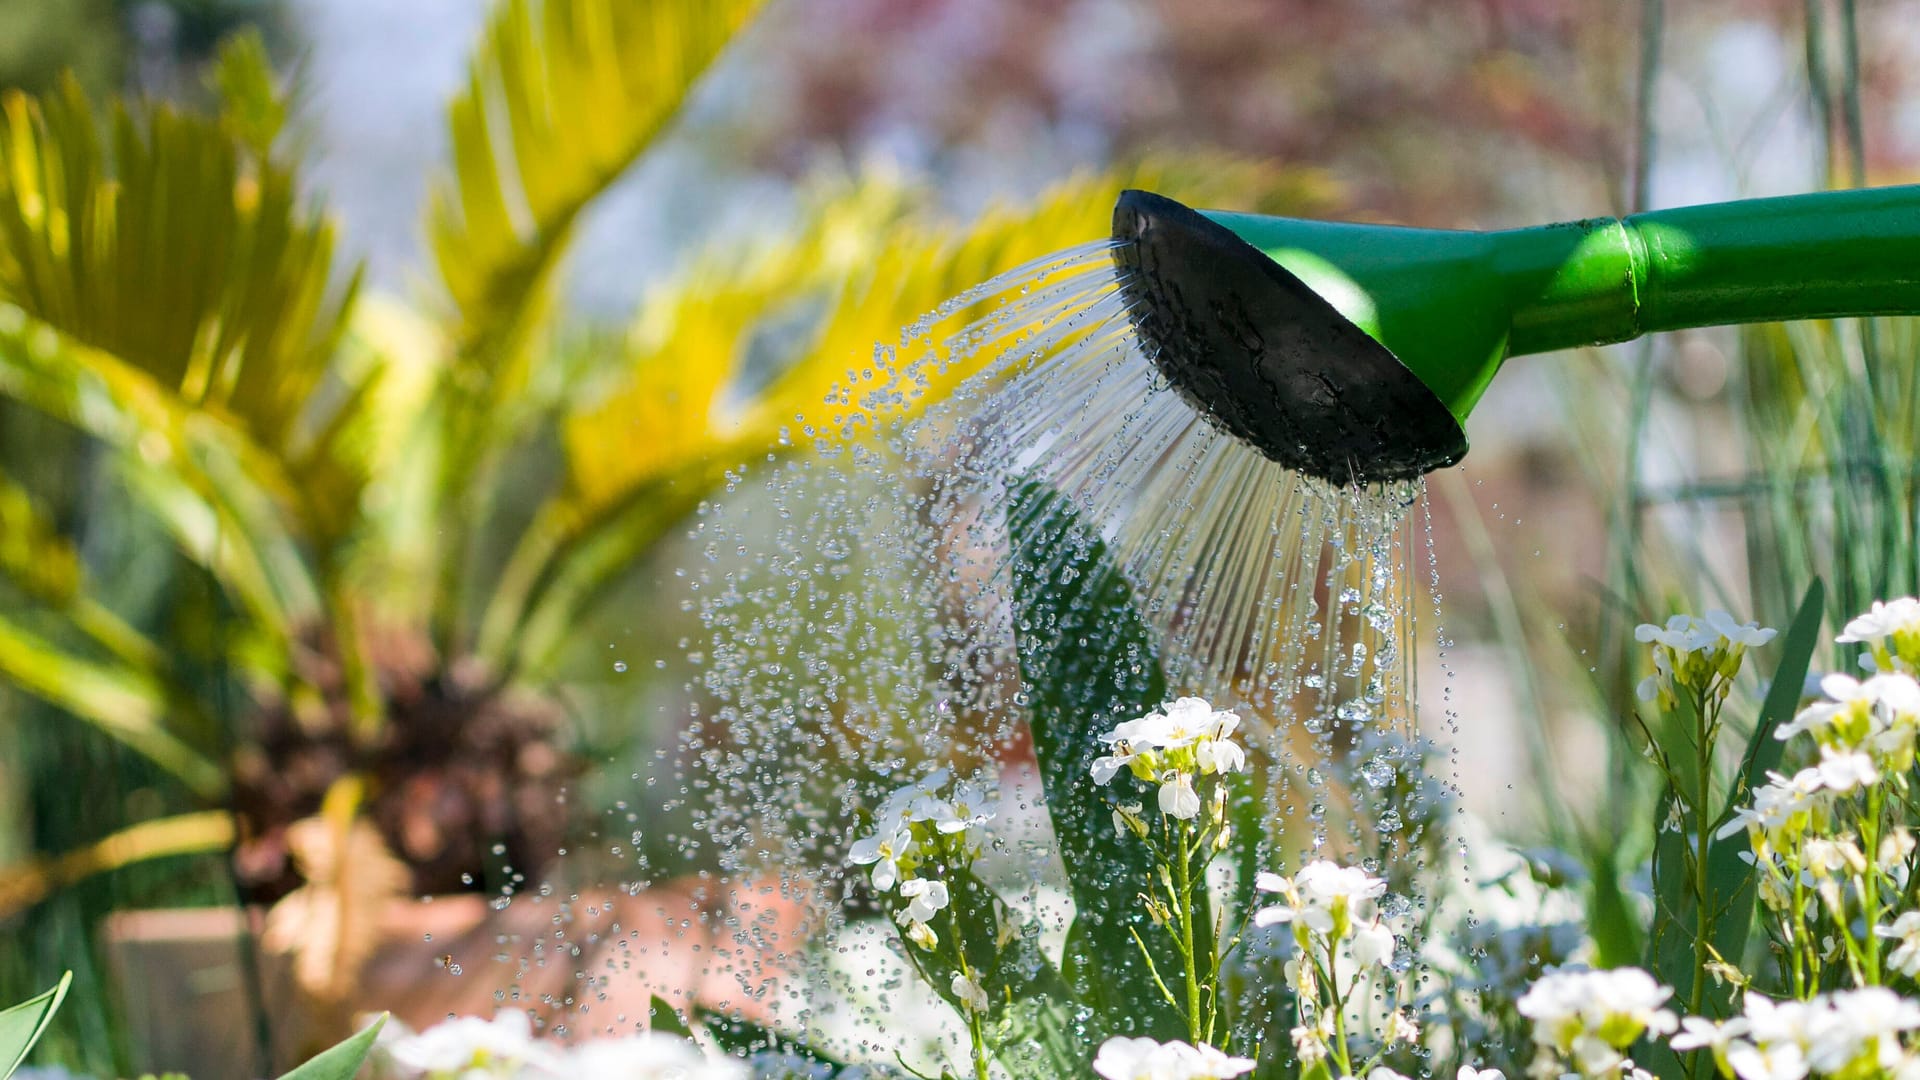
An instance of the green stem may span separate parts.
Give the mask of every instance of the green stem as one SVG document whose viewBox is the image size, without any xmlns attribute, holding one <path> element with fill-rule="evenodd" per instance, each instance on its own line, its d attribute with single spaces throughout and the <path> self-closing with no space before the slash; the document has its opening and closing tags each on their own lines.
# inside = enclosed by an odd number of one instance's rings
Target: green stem
<svg viewBox="0 0 1920 1080">
<path fill-rule="evenodd" d="M 1326 978 L 1327 998 L 1331 1002 L 1334 1025 L 1334 1052 L 1340 1064 L 1342 1076 L 1349 1077 L 1353 1075 L 1351 1056 L 1344 1019 L 1344 998 L 1339 992 L 1337 976 L 1337 958 L 1334 941 L 1329 940 L 1327 948 Z"/>
<path fill-rule="evenodd" d="M 967 1018 L 970 1043 L 976 1080 L 991 1080 L 984 1031 L 979 1012 L 970 1002 L 965 1002 L 962 1009 Z M 967 959 L 960 923 L 956 911 L 949 905 L 948 910 L 951 942 L 960 973 L 971 985 L 980 986 Z"/>
<path fill-rule="evenodd" d="M 1175 863 L 1179 893 L 1177 908 L 1180 922 L 1181 948 L 1185 970 L 1188 1024 L 1191 1038 L 1196 1043 L 1202 1042 L 1204 1027 L 1202 1015 L 1201 994 L 1194 944 L 1193 887 L 1191 865 L 1193 854 L 1189 842 L 1191 826 L 1183 822 L 1178 828 L 1176 843 L 1179 849 L 1179 856 Z"/>
<path fill-rule="evenodd" d="M 1713 717 L 1709 712 L 1710 707 L 1716 711 L 1710 683 L 1702 690 L 1695 711 L 1696 728 L 1695 737 L 1697 790 L 1694 796 L 1693 821 L 1695 845 L 1693 884 L 1695 896 L 1694 968 L 1688 1008 L 1691 1015 L 1700 1015 L 1707 978 L 1706 970 L 1712 926 L 1711 900 L 1707 879 L 1709 842 L 1711 829 L 1708 816 L 1711 794 L 1712 745 Z M 1690 1065 L 1690 1073 L 1698 1071 Z"/>
<path fill-rule="evenodd" d="M 1880 937 L 1874 930 L 1880 919 L 1879 886 L 1880 871 L 1877 860 L 1880 837 L 1880 820 L 1882 812 L 1882 791 L 1879 785 L 1869 785 L 1867 814 L 1862 829 L 1864 854 L 1868 864 L 1864 876 L 1863 890 L 1864 940 L 1864 960 L 1866 983 L 1871 986 L 1881 985 Z"/>
</svg>

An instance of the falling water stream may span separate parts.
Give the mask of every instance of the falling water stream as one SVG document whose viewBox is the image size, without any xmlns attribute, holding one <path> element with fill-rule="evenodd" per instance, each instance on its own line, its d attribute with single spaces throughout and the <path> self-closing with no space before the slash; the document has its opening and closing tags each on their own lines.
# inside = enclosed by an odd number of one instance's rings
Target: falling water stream
<svg viewBox="0 0 1920 1080">
<path fill-rule="evenodd" d="M 1109 242 L 1065 250 L 992 280 L 923 319 L 834 391 L 832 426 L 788 431 L 792 451 L 739 471 L 699 510 L 692 534 L 699 559 L 680 573 L 705 635 L 687 644 L 700 676 L 689 690 L 682 749 L 662 781 L 673 811 L 697 823 L 685 845 L 717 860 L 734 880 L 761 882 L 814 913 L 797 935 L 775 941 L 754 927 L 742 1000 L 771 996 L 773 1012 L 888 1057 L 872 1033 L 847 1035 L 876 1012 L 907 1009 L 915 993 L 860 940 L 865 877 L 844 867 L 860 812 L 933 764 L 999 780 L 1008 798 L 989 869 L 999 890 L 1056 938 L 1063 925 L 1060 852 L 1052 850 L 1024 726 L 1029 690 L 1021 684 L 1012 569 L 1014 492 L 1037 483 L 1066 501 L 1082 530 L 1045 551 L 1040 578 L 1070 584 L 1102 549 L 1119 569 L 1152 632 L 1171 689 L 1241 711 L 1267 814 L 1282 827 L 1274 868 L 1314 848 L 1362 861 L 1410 892 L 1412 853 L 1445 797 L 1425 779 L 1413 728 L 1415 600 L 1432 551 L 1419 481 L 1345 491 L 1290 471 L 1213 427 L 1163 381 L 1131 325 Z"/>
</svg>

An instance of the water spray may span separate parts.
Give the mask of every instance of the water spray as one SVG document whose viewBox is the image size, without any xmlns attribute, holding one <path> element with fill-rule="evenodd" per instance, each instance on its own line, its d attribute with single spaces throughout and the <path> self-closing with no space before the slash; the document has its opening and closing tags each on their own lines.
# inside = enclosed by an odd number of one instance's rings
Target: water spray
<svg viewBox="0 0 1920 1080">
<path fill-rule="evenodd" d="M 1411 479 L 1461 460 L 1468 448 L 1463 424 L 1506 358 L 1630 340 L 1647 333 L 1708 326 L 1820 318 L 1920 314 L 1920 185 L 1736 201 L 1495 232 L 1454 231 L 1302 220 L 1191 209 L 1156 193 L 1125 191 L 1114 208 L 1114 252 L 1133 322 L 1158 370 L 1188 403 L 1261 455 L 1295 470 L 1343 486 Z"/>
</svg>

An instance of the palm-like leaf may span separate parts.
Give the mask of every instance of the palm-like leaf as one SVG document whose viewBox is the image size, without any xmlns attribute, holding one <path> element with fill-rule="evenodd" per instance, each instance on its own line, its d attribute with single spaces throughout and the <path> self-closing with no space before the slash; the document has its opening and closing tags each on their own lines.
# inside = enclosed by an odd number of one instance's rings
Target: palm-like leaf
<svg viewBox="0 0 1920 1080">
<path fill-rule="evenodd" d="M 582 210 L 635 161 L 672 117 L 694 84 L 761 0 L 509 0 L 496 9 L 471 65 L 468 86 L 448 111 L 455 176 L 432 197 L 429 228 L 434 255 L 459 319 L 456 390 L 484 391 L 492 401 L 508 400 L 524 382 L 525 342 L 549 309 L 551 274 Z"/>
<path fill-rule="evenodd" d="M 728 41 L 756 10 L 762 0 L 507 0 L 495 10 L 471 63 L 467 88 L 448 109 L 454 174 L 431 198 L 428 229 L 433 252 L 455 312 L 454 343 L 443 387 L 436 484 L 440 570 L 431 604 L 442 644 L 455 649 L 463 630 L 461 576 L 474 523 L 485 520 L 492 492 L 486 474 L 538 414 L 524 396 L 533 344 L 552 310 L 553 275 L 581 213 L 648 148 Z"/>
<path fill-rule="evenodd" d="M 119 104 L 109 111 L 105 132 L 78 84 L 70 82 L 42 101 L 15 92 L 0 102 L 0 300 L 143 373 L 182 405 L 231 419 L 265 450 L 287 465 L 307 528 L 321 534 L 347 519 L 361 479 L 324 445 L 338 425 L 340 407 L 316 414 L 312 406 L 325 381 L 355 285 L 331 280 L 332 230 L 304 207 L 293 171 L 253 153 L 219 120 L 159 107 L 137 112 Z"/>
<path fill-rule="evenodd" d="M 740 266 L 738 258 L 705 260 L 643 310 L 632 337 L 625 375 L 611 394 L 565 417 L 563 432 L 570 486 L 544 507 L 509 567 L 483 625 L 481 653 L 504 667 L 543 664 L 585 601 L 710 491 L 723 469 L 776 444 L 783 428 L 799 429 L 822 416 L 830 389 L 908 325 L 968 287 L 1044 254 L 1106 235 L 1116 194 L 1130 185 L 1169 191 L 1190 201 L 1300 210 L 1318 197 L 1312 177 L 1217 160 L 1180 167 L 1155 165 L 1069 179 L 1026 207 L 999 207 L 968 226 L 905 214 L 899 190 L 872 183 L 818 204 L 796 236 Z M 756 333 L 807 301 L 825 308 L 781 372 L 755 393 L 739 392 L 748 343 Z M 928 391 L 929 402 L 972 372 L 953 364 Z M 955 311 L 945 325 L 959 325 L 976 312 Z"/>
</svg>

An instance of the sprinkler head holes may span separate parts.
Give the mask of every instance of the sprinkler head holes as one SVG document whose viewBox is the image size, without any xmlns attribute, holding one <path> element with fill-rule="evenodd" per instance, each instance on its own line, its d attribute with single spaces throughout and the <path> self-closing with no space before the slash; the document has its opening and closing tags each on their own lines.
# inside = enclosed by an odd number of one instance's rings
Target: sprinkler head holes
<svg viewBox="0 0 1920 1080">
<path fill-rule="evenodd" d="M 1155 365 L 1183 398 L 1216 425 L 1272 460 L 1340 486 L 1409 479 L 1458 461 L 1468 449 L 1464 433 L 1441 399 L 1384 346 L 1364 332 L 1292 273 L 1223 226 L 1162 195 L 1128 189 L 1119 197 L 1113 216 L 1114 255 L 1132 321 Z"/>
</svg>

